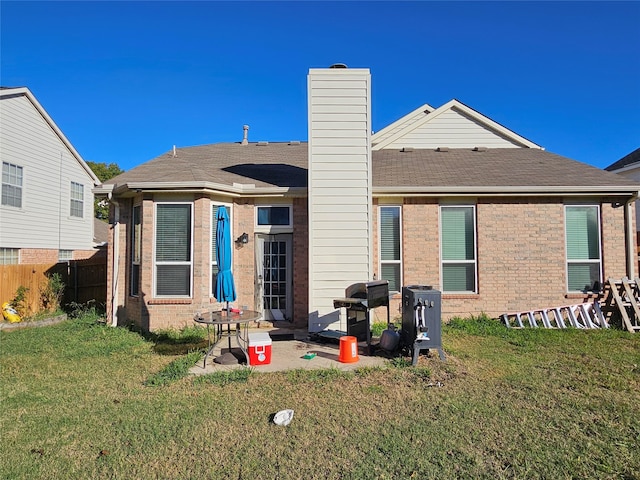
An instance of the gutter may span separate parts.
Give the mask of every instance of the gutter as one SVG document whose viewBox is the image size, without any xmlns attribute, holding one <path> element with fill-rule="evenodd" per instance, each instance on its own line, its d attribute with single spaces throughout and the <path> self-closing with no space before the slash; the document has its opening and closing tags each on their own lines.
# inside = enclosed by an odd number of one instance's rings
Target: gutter
<svg viewBox="0 0 640 480">
<path fill-rule="evenodd" d="M 404 197 L 419 196 L 439 196 L 448 195 L 460 197 L 467 196 L 493 196 L 497 195 L 504 196 L 551 196 L 555 195 L 568 196 L 591 196 L 595 194 L 600 195 L 614 196 L 621 195 L 627 196 L 631 193 L 635 197 L 638 193 L 637 187 L 631 186 L 508 186 L 479 186 L 469 187 L 451 186 L 449 187 L 373 187 L 373 193 L 378 196 L 400 196 Z"/>
<path fill-rule="evenodd" d="M 112 279 L 111 302 L 111 326 L 115 328 L 118 324 L 117 303 L 118 299 L 119 283 L 119 230 L 120 224 L 119 220 L 120 212 L 120 203 L 113 198 L 111 192 L 108 193 L 108 200 L 115 206 L 113 228 L 112 247 Z"/>
<path fill-rule="evenodd" d="M 638 198 L 640 191 L 638 191 L 632 196 L 631 196 L 624 206 L 625 212 L 627 255 L 627 277 L 630 279 L 636 279 L 635 270 L 638 260 L 638 255 L 635 241 L 634 240 L 634 234 L 635 233 L 632 211 L 633 213 L 632 205 Z"/>
<path fill-rule="evenodd" d="M 261 196 L 305 196 L 307 192 L 307 187 L 258 187 L 254 184 L 249 184 L 233 183 L 233 185 L 209 182 L 130 182 L 118 185 L 108 184 L 95 189 L 94 192 L 104 194 L 111 192 L 123 196 L 128 192 L 134 193 L 140 191 L 155 193 L 171 192 L 172 193 L 197 193 L 219 194 L 236 197 Z"/>
</svg>

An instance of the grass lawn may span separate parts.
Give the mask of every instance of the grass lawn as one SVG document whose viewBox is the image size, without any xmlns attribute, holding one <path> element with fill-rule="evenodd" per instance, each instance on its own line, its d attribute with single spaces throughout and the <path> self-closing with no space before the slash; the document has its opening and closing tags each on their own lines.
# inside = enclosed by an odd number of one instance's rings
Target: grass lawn
<svg viewBox="0 0 640 480">
<path fill-rule="evenodd" d="M 443 342 L 448 362 L 440 362 L 437 356 L 421 358 L 416 369 L 400 359 L 383 368 L 363 369 L 348 373 L 332 370 L 267 373 L 246 369 L 228 375 L 180 376 L 199 355 L 187 354 L 205 347 L 201 330 L 192 329 L 176 335 L 166 332 L 147 338 L 123 328 L 108 328 L 89 316 L 46 327 L 0 332 L 0 479 L 437 479 L 557 479 L 640 479 L 640 336 L 621 331 L 537 330 L 508 330 L 497 322 L 484 319 L 455 321 L 443 328 Z M 296 411 L 292 423 L 285 428 L 271 423 L 272 414 L 286 407 Z"/>
</svg>

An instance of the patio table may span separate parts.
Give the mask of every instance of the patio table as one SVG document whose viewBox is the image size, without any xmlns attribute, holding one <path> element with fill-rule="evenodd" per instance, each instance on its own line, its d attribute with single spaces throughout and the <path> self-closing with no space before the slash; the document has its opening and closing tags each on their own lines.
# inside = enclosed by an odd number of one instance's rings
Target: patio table
<svg viewBox="0 0 640 480">
<path fill-rule="evenodd" d="M 231 353 L 231 338 L 235 336 L 236 342 L 248 361 L 248 327 L 249 323 L 260 319 L 262 315 L 259 311 L 246 310 L 239 312 L 229 312 L 225 310 L 218 310 L 203 315 L 198 313 L 194 317 L 194 321 L 207 326 L 208 345 L 208 349 L 204 359 L 203 367 L 206 367 L 207 359 L 214 349 L 223 338 L 227 338 L 229 350 Z M 230 330 L 232 324 L 235 324 L 235 331 Z"/>
</svg>

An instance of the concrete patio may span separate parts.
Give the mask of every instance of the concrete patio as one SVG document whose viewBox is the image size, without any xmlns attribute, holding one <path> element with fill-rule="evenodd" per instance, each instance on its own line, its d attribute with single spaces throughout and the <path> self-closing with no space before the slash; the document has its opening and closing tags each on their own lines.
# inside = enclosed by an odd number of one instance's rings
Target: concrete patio
<svg viewBox="0 0 640 480">
<path fill-rule="evenodd" d="M 333 368 L 343 370 L 350 370 L 365 367 L 383 366 L 391 357 L 384 352 L 379 350 L 372 356 L 366 355 L 367 346 L 366 342 L 358 342 L 358 361 L 351 363 L 343 363 L 339 361 L 339 345 L 337 341 L 319 342 L 311 339 L 310 335 L 306 329 L 300 330 L 277 328 L 255 328 L 249 330 L 249 333 L 269 333 L 272 340 L 271 362 L 266 365 L 250 366 L 257 371 L 264 372 L 275 372 L 296 369 L 320 369 Z M 245 362 L 228 365 L 224 365 L 214 362 L 214 358 L 228 352 L 228 342 L 224 339 L 216 347 L 207 360 L 206 367 L 201 360 L 190 370 L 190 374 L 199 375 L 246 367 Z M 232 353 L 236 356 L 242 358 L 242 352 L 232 340 Z M 311 359 L 304 358 L 308 354 L 315 354 Z"/>
</svg>

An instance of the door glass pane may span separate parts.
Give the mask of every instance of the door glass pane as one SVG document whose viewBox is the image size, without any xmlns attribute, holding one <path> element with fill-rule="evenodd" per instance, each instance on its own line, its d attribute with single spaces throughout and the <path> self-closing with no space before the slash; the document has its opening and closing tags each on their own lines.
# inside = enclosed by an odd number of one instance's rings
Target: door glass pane
<svg viewBox="0 0 640 480">
<path fill-rule="evenodd" d="M 275 241 L 265 240 L 263 251 L 263 306 L 265 310 L 280 309 L 283 314 L 287 313 L 287 282 L 288 278 L 287 257 L 287 241 Z"/>
</svg>

